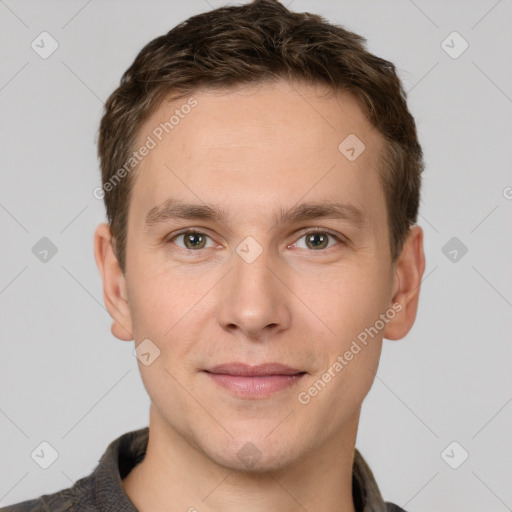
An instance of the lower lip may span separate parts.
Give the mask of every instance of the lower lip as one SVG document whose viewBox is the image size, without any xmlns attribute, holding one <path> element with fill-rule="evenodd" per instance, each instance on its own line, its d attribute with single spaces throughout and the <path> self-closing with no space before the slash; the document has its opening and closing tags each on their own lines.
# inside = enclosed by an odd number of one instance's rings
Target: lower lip
<svg viewBox="0 0 512 512">
<path fill-rule="evenodd" d="M 305 374 L 285 375 L 253 376 L 248 377 L 244 376 L 236 376 L 224 374 L 215 374 L 206 372 L 209 377 L 221 386 L 231 391 L 238 396 L 246 398 L 263 398 L 290 387 L 296 383 Z"/>
</svg>

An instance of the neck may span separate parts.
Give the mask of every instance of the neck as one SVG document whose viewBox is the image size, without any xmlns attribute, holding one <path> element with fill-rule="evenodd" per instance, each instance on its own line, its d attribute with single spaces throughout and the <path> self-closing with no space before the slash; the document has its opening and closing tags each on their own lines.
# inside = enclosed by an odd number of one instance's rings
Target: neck
<svg viewBox="0 0 512 512">
<path fill-rule="evenodd" d="M 208 457 L 162 421 L 151 407 L 149 438 L 145 457 L 122 482 L 125 491 L 139 512 L 148 512 L 158 510 L 181 510 L 191 512 L 233 512 L 241 510 L 248 512 L 302 512 L 306 510 L 318 512 L 355 512 L 352 494 L 352 469 L 358 420 L 358 416 L 341 436 L 331 439 L 313 453 L 308 453 L 295 460 L 294 465 L 270 472 L 240 471 L 221 466 Z"/>
</svg>

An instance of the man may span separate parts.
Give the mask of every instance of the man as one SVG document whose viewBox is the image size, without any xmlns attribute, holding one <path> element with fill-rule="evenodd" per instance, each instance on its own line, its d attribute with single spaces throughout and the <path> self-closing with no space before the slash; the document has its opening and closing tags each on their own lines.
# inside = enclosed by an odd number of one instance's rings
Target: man
<svg viewBox="0 0 512 512">
<path fill-rule="evenodd" d="M 375 378 L 383 339 L 402 339 L 414 324 L 424 266 L 423 232 L 416 224 L 423 164 L 414 122 L 393 65 L 365 51 L 362 38 L 313 15 L 292 13 L 275 0 L 260 0 L 246 5 L 221 8 L 193 17 L 147 45 L 124 74 L 119 87 L 107 100 L 98 142 L 102 173 L 102 189 L 109 223 L 98 226 L 94 239 L 95 256 L 103 281 L 105 303 L 113 319 L 112 332 L 118 339 L 135 342 L 142 380 L 151 400 L 149 428 L 127 433 L 111 443 L 94 472 L 66 490 L 6 508 L 8 512 L 33 510 L 186 511 L 398 511 L 402 508 L 384 501 L 371 471 L 355 447 L 361 405 Z"/>
</svg>

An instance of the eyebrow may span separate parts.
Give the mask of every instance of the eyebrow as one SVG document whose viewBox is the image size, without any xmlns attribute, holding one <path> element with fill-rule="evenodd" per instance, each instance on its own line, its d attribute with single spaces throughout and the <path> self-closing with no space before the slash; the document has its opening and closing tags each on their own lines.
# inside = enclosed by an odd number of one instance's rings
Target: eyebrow
<svg viewBox="0 0 512 512">
<path fill-rule="evenodd" d="M 352 204 L 326 201 L 327 202 L 307 202 L 299 204 L 287 210 L 281 207 L 273 216 L 274 224 L 292 224 L 309 220 L 324 218 L 337 219 L 342 220 L 358 228 L 362 227 L 366 221 L 366 216 L 363 211 Z M 178 219 L 199 220 L 210 220 L 228 224 L 229 211 L 214 205 L 183 202 L 170 198 L 160 205 L 152 208 L 146 214 L 145 222 L 146 228 Z"/>
</svg>

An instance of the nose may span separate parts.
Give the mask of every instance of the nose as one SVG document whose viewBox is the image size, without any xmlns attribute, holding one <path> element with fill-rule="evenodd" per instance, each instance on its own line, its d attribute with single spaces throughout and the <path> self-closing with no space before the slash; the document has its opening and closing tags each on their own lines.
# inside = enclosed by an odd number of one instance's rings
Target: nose
<svg viewBox="0 0 512 512">
<path fill-rule="evenodd" d="M 234 266 L 223 281 L 217 309 L 217 321 L 223 329 L 230 331 L 234 334 L 242 334 L 248 338 L 261 341 L 267 338 L 271 334 L 276 334 L 288 328 L 291 322 L 291 314 L 290 307 L 291 293 L 286 286 L 286 269 L 277 265 L 273 261 L 267 249 L 254 261 L 249 263 L 237 254 L 234 255 Z"/>
</svg>

